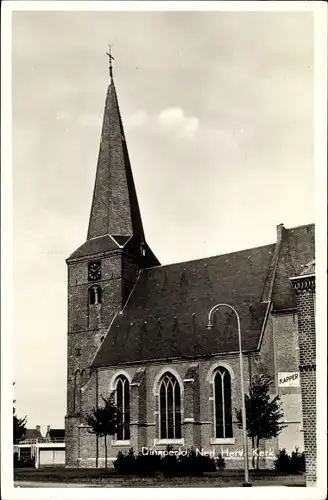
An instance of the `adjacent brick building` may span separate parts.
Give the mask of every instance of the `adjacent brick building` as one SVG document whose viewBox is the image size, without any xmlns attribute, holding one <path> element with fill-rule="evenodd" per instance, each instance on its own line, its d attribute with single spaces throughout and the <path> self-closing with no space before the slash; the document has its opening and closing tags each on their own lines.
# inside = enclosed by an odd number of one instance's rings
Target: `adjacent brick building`
<svg viewBox="0 0 328 500">
<path fill-rule="evenodd" d="M 66 440 L 66 461 L 68 466 L 94 466 L 104 464 L 104 443 L 88 431 L 84 415 L 113 391 L 123 416 L 117 436 L 108 439 L 108 456 L 113 459 L 120 450 L 160 450 L 171 444 L 181 448 L 192 447 L 223 454 L 231 467 L 242 467 L 242 434 L 236 423 L 235 408 L 241 407 L 237 325 L 229 310 L 216 312 L 214 328 L 206 329 L 208 311 L 217 303 L 231 304 L 240 316 L 244 359 L 244 379 L 246 392 L 253 375 L 267 373 L 273 377 L 272 395 L 280 393 L 283 403 L 286 427 L 278 438 L 261 446 L 269 456 L 262 462 L 269 467 L 273 465 L 272 456 L 279 448 L 303 448 L 300 386 L 279 384 L 279 374 L 299 372 L 298 317 L 296 300 L 289 277 L 299 273 L 305 264 L 314 258 L 314 224 L 287 229 L 281 224 L 277 228 L 277 242 L 263 246 L 209 258 L 161 266 L 145 239 L 114 82 L 111 78 L 107 93 L 95 184 L 87 239 L 68 259 L 68 350 Z"/>
<path fill-rule="evenodd" d="M 307 485 L 316 485 L 316 465 L 317 461 L 316 444 L 316 343 L 315 316 L 315 261 L 311 260 L 304 268 L 299 276 L 291 278 L 297 301 L 298 320 L 299 328 L 298 337 L 300 356 L 300 369 L 302 400 L 303 421 Z"/>
</svg>

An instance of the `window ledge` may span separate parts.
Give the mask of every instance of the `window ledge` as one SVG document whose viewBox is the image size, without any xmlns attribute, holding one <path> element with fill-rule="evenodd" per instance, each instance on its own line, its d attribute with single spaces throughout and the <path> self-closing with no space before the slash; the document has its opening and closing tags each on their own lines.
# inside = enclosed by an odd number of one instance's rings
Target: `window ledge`
<svg viewBox="0 0 328 500">
<path fill-rule="evenodd" d="M 212 443 L 210 444 L 235 444 L 235 438 L 231 437 L 233 438 L 211 438 L 210 442 Z"/>
<path fill-rule="evenodd" d="M 184 446 L 184 439 L 182 438 L 180 439 L 154 439 L 154 446 L 169 445 L 180 445 Z"/>
<path fill-rule="evenodd" d="M 112 440 L 111 445 L 112 446 L 130 446 L 130 440 Z"/>
</svg>

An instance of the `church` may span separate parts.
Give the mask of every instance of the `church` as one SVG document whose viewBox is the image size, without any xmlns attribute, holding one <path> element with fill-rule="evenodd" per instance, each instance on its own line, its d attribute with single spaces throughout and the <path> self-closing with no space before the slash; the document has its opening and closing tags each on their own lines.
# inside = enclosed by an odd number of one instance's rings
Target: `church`
<svg viewBox="0 0 328 500">
<path fill-rule="evenodd" d="M 314 224 L 288 228 L 281 224 L 277 225 L 276 240 L 263 246 L 192 261 L 161 265 L 147 242 L 142 222 L 111 66 L 110 79 L 106 97 L 93 197 L 86 241 L 68 257 L 68 309 L 66 449 L 66 466 L 71 467 L 103 467 L 105 454 L 103 441 L 90 432 L 85 417 L 92 408 L 102 404 L 102 398 L 114 393 L 122 418 L 116 436 L 108 437 L 108 461 L 115 459 L 119 451 L 164 450 L 170 444 L 177 448 L 201 448 L 224 456 L 228 467 L 243 468 L 243 460 L 236 451 L 243 449 L 242 431 L 237 425 L 235 409 L 241 409 L 240 370 L 237 319 L 230 308 L 222 307 L 211 318 L 211 329 L 208 323 L 210 310 L 217 304 L 227 304 L 234 308 L 240 321 L 244 387 L 246 393 L 254 376 L 264 373 L 272 377 L 271 395 L 280 394 L 283 407 L 285 427 L 277 438 L 260 444 L 264 457 L 262 467 L 273 467 L 272 457 L 279 449 L 286 448 L 289 453 L 297 447 L 304 449 L 298 330 L 298 309 L 292 279 L 308 269 L 315 257 Z"/>
</svg>

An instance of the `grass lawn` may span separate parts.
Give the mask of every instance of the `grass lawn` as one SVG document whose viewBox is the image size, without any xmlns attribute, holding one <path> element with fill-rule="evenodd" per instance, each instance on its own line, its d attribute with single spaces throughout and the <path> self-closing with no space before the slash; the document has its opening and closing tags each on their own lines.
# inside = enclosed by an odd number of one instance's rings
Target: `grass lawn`
<svg viewBox="0 0 328 500">
<path fill-rule="evenodd" d="M 39 469 L 26 469 L 28 468 L 14 469 L 14 481 L 60 482 L 63 483 L 85 483 L 105 486 L 110 484 L 119 487 L 198 487 L 238 486 L 242 484 L 243 478 L 243 471 L 239 470 L 225 470 L 221 472 L 211 473 L 205 474 L 204 477 L 198 477 L 166 478 L 159 474 L 152 477 L 141 478 L 136 476 L 121 475 L 117 474 L 113 468 L 106 469 L 77 468 L 79 469 L 60 467 L 46 467 Z M 266 470 L 261 471 L 250 471 L 250 480 L 254 486 L 276 485 L 285 486 L 305 486 L 305 475 L 299 475 L 295 476 L 278 474 L 272 471 Z"/>
</svg>

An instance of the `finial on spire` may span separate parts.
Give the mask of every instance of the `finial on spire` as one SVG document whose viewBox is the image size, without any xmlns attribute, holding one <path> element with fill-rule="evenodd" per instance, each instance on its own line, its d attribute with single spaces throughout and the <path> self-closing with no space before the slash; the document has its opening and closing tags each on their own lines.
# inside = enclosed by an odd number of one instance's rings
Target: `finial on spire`
<svg viewBox="0 0 328 500">
<path fill-rule="evenodd" d="M 106 51 L 106 55 L 108 55 L 109 61 L 109 75 L 111 79 L 113 77 L 112 64 L 112 60 L 115 60 L 113 56 L 112 57 L 111 52 L 112 46 L 110 45 L 108 45 L 109 49 L 107 53 Z"/>
</svg>

